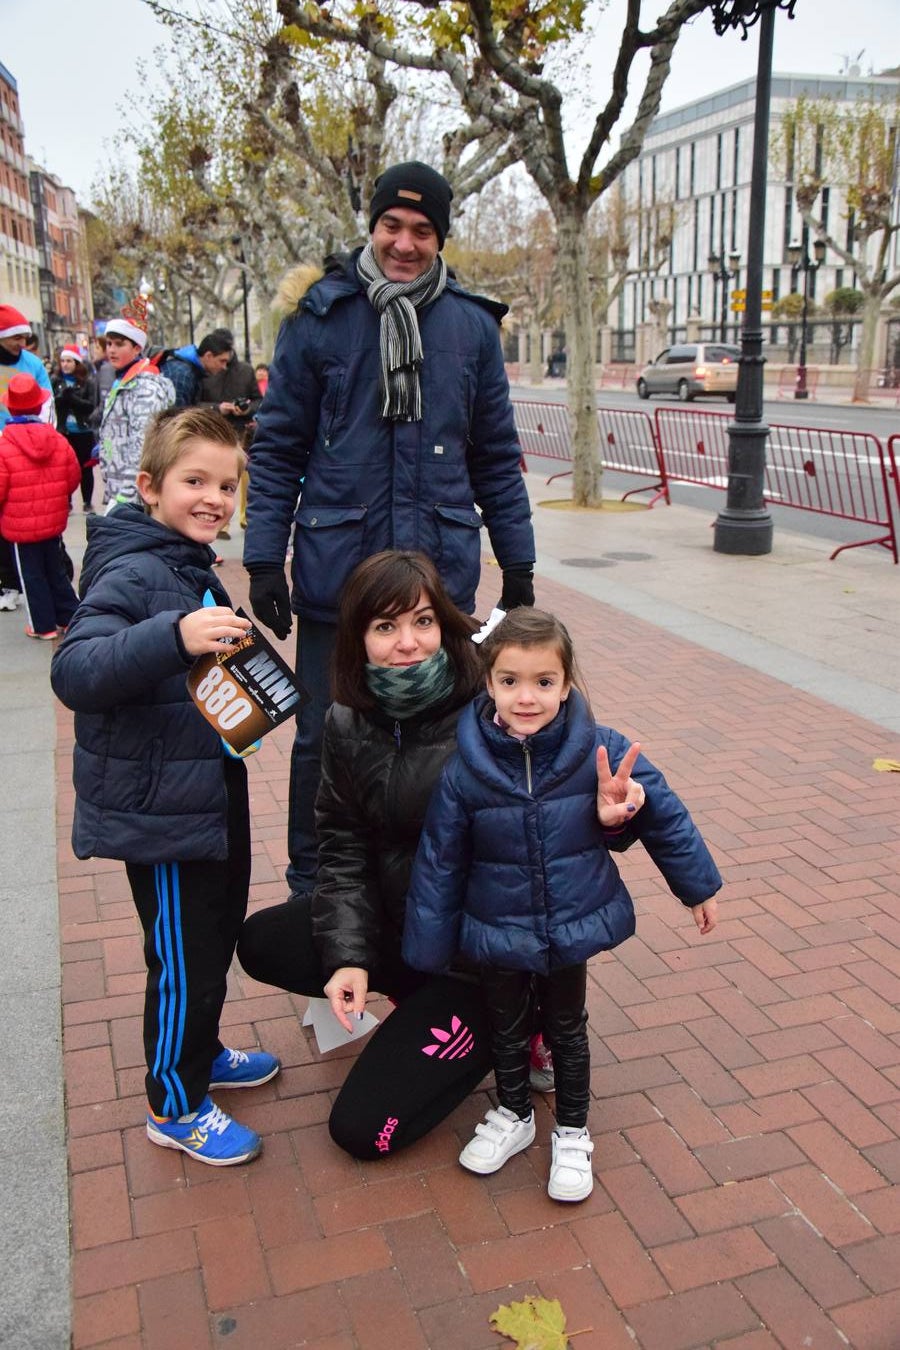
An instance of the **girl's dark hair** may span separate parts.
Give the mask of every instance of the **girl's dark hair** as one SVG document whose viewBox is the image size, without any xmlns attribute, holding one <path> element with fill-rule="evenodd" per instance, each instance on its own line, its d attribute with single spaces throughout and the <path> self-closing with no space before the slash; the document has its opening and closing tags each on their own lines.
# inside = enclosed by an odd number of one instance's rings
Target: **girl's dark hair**
<svg viewBox="0 0 900 1350">
<path fill-rule="evenodd" d="M 365 680 L 366 657 L 364 634 L 375 617 L 398 615 L 414 608 L 421 593 L 427 594 L 440 627 L 442 644 L 455 670 L 457 689 L 474 693 L 480 681 L 480 661 L 470 635 L 480 627 L 476 620 L 460 611 L 451 600 L 434 565 L 424 554 L 410 551 L 385 550 L 368 558 L 358 565 L 345 584 L 341 598 L 332 668 L 332 691 L 335 701 L 365 713 L 376 706 Z"/>
<path fill-rule="evenodd" d="M 525 648 L 540 646 L 552 646 L 559 657 L 565 680 L 575 686 L 589 700 L 586 688 L 578 667 L 570 634 L 563 623 L 554 615 L 534 608 L 520 607 L 509 612 L 492 631 L 479 647 L 485 675 L 490 674 L 503 648 L 510 646 Z"/>
</svg>

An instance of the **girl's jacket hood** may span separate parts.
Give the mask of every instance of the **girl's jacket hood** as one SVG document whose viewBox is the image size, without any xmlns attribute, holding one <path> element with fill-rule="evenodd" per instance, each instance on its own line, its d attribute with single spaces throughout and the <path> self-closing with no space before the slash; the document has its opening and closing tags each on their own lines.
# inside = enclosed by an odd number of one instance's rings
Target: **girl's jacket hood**
<svg viewBox="0 0 900 1350">
<path fill-rule="evenodd" d="M 79 594 L 83 598 L 102 570 L 122 557 L 147 552 L 162 553 L 168 565 L 189 577 L 192 569 L 205 576 L 215 558 L 215 551 L 207 545 L 190 540 L 165 526 L 133 505 L 123 504 L 106 516 L 91 516 L 87 522 L 87 546 L 79 582 Z"/>
<path fill-rule="evenodd" d="M 469 713 L 460 720 L 458 735 L 458 753 L 468 769 L 488 787 L 501 792 L 514 791 L 525 799 L 530 796 L 522 766 L 526 749 L 530 759 L 533 781 L 544 793 L 569 780 L 592 752 L 595 742 L 596 727 L 587 704 L 577 691 L 572 691 L 553 721 L 523 742 L 511 736 L 493 721 L 494 703 L 486 693 L 479 693 Z"/>
<path fill-rule="evenodd" d="M 36 421 L 20 422 L 9 421 L 3 429 L 3 440 L 29 459 L 37 463 L 46 462 L 58 447 L 59 432 L 48 424 Z"/>
</svg>

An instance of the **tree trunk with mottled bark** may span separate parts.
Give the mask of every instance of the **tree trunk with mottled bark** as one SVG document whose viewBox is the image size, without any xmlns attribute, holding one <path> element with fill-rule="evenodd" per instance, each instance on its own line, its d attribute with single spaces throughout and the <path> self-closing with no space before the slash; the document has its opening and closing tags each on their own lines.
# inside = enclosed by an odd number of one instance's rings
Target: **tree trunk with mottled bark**
<svg viewBox="0 0 900 1350">
<path fill-rule="evenodd" d="M 561 202 L 555 214 L 559 239 L 558 264 L 564 303 L 567 349 L 568 406 L 573 438 L 573 499 L 579 506 L 598 506 L 602 499 L 602 468 L 597 410 L 594 352 L 594 335 L 587 233 L 578 206 Z"/>
</svg>

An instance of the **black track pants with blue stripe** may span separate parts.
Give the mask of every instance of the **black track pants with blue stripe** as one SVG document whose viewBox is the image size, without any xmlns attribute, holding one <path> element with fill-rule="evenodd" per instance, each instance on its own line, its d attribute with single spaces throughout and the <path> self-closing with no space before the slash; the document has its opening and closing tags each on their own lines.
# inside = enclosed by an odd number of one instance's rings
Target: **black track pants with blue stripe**
<svg viewBox="0 0 900 1350">
<path fill-rule="evenodd" d="M 223 760 L 228 792 L 228 861 L 165 862 L 154 865 L 127 864 L 127 874 L 143 930 L 147 979 L 144 1014 L 144 1043 L 147 1066 L 146 1085 L 150 1110 L 161 1116 L 179 1116 L 195 1110 L 207 1094 L 212 1061 L 220 1049 L 219 1020 L 226 993 L 227 974 L 247 908 L 250 872 L 250 828 L 246 767 L 241 761 Z"/>
</svg>

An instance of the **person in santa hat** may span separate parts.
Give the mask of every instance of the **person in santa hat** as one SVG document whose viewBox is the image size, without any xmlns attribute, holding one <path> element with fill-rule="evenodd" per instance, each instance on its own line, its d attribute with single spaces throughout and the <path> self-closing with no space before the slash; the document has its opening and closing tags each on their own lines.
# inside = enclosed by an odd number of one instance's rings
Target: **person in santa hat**
<svg viewBox="0 0 900 1350">
<path fill-rule="evenodd" d="M 99 430 L 99 437 L 104 478 L 104 502 L 107 512 L 122 503 L 140 504 L 136 481 L 147 426 L 153 415 L 175 404 L 175 390 L 143 354 L 147 341 L 147 306 L 144 297 L 140 295 L 122 309 L 121 315 L 106 324 L 106 355 L 116 374 L 105 403 Z"/>
<path fill-rule="evenodd" d="M 97 462 L 95 433 L 91 428 L 91 420 L 98 403 L 98 387 L 92 368 L 84 355 L 75 344 L 67 344 L 61 350 L 59 356 L 59 371 L 52 379 L 57 426 L 72 447 L 81 467 L 81 491 L 84 514 L 93 514 L 94 466 Z"/>
<path fill-rule="evenodd" d="M 0 398 L 4 395 L 11 379 L 18 374 L 27 374 L 32 376 L 42 388 L 51 391 L 50 378 L 40 358 L 26 349 L 26 342 L 32 333 L 31 325 L 22 313 L 10 305 L 0 305 Z M 5 406 L 0 401 L 0 431 L 9 419 L 9 414 Z M 47 413 L 52 413 L 53 403 L 48 401 L 42 414 L 45 420 L 51 420 Z"/>
</svg>

